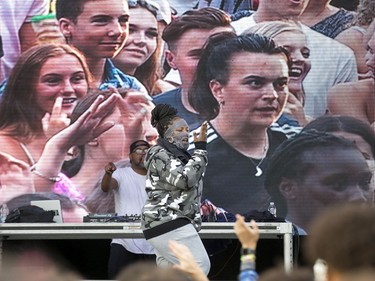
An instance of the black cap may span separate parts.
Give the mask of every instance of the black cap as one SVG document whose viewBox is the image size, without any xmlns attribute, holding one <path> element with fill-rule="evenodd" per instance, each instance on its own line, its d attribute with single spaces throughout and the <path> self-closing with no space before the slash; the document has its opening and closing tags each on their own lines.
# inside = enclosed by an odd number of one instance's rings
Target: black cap
<svg viewBox="0 0 375 281">
<path fill-rule="evenodd" d="M 145 146 L 149 148 L 150 148 L 151 145 L 148 142 L 144 140 L 138 140 L 134 142 L 130 145 L 130 152 L 132 153 L 136 148 L 141 146 Z"/>
</svg>

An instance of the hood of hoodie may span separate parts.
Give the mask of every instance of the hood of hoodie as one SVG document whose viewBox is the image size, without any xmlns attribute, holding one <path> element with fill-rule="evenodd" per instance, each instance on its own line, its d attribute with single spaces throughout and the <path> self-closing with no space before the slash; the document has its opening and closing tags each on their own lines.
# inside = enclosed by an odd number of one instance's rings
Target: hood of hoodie
<svg viewBox="0 0 375 281">
<path fill-rule="evenodd" d="M 148 150 L 144 160 L 144 165 L 147 170 L 149 169 L 149 166 L 151 162 L 151 160 L 154 156 L 156 154 L 161 150 L 165 149 L 164 148 L 158 145 L 154 145 L 156 146 L 153 146 Z"/>
</svg>

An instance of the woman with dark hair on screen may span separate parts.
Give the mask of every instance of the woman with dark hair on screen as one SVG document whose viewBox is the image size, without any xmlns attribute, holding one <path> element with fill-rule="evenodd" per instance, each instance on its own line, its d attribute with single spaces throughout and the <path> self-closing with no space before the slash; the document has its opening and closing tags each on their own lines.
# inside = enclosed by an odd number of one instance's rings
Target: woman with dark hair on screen
<svg viewBox="0 0 375 281">
<path fill-rule="evenodd" d="M 264 175 L 268 165 L 269 158 L 273 153 L 277 146 L 287 139 L 285 133 L 277 125 L 270 127 L 279 117 L 285 106 L 288 96 L 289 67 L 291 63 L 288 51 L 276 45 L 272 39 L 256 34 L 238 36 L 231 32 L 227 32 L 210 36 L 201 54 L 193 84 L 189 92 L 189 102 L 199 114 L 208 120 L 207 149 L 210 156 L 210 161 L 203 180 L 204 184 L 202 199 L 207 199 L 215 205 L 232 214 L 245 214 L 252 210 L 265 211 L 270 203 L 270 196 L 264 188 Z M 237 243 L 230 245 L 223 251 L 223 242 L 218 242 L 222 245 L 207 243 L 207 250 L 215 254 L 212 271 L 219 269 L 223 279 L 228 279 L 230 275 L 238 265 L 226 262 L 230 257 L 239 255 Z"/>
<path fill-rule="evenodd" d="M 287 104 L 283 111 L 283 114 L 277 122 L 282 125 L 285 122 L 291 125 L 295 125 L 292 120 L 298 121 L 298 126 L 305 126 L 312 118 L 305 115 L 304 108 L 305 102 L 310 93 L 305 91 L 303 84 L 304 79 L 308 74 L 311 68 L 310 54 L 310 50 L 308 46 L 307 37 L 300 26 L 296 22 L 290 21 L 265 21 L 257 24 L 246 30 L 241 34 L 245 35 L 255 33 L 268 37 L 274 40 L 276 44 L 283 47 L 288 50 L 292 63 L 290 69 L 288 86 L 289 92 Z M 286 113 L 288 117 L 284 117 Z M 317 83 L 319 78 L 316 78 Z"/>
<path fill-rule="evenodd" d="M 209 120 L 207 149 L 210 155 L 210 163 L 205 174 L 204 181 L 203 199 L 209 199 L 214 204 L 233 214 L 237 213 L 244 214 L 250 210 L 265 211 L 269 204 L 269 196 L 263 186 L 264 174 L 268 165 L 268 159 L 279 144 L 286 140 L 286 136 L 277 126 L 270 127 L 279 117 L 285 106 L 289 92 L 288 87 L 289 71 L 288 67 L 291 63 L 288 52 L 275 44 L 273 40 L 261 35 L 255 34 L 237 36 L 233 33 L 227 33 L 210 36 L 199 62 L 194 82 L 189 93 L 189 101 L 196 111 Z"/>
<path fill-rule="evenodd" d="M 202 191 L 202 179 L 207 166 L 206 135 L 207 125 L 202 125 L 199 136 L 194 134 L 195 149 L 191 156 L 187 151 L 189 144 L 189 128 L 185 120 L 179 117 L 176 109 L 166 104 L 159 104 L 152 110 L 151 123 L 157 130 L 159 134 L 157 144 L 148 150 L 145 160 L 145 166 L 147 170 L 146 191 L 148 198 L 144 206 L 142 214 L 142 227 L 145 238 L 154 247 L 158 266 L 165 266 L 179 264 L 178 260 L 169 249 L 169 240 L 175 240 L 187 246 L 191 251 L 196 261 L 207 275 L 210 269 L 210 261 L 202 242 L 197 232 L 201 228 L 200 199 Z"/>
</svg>

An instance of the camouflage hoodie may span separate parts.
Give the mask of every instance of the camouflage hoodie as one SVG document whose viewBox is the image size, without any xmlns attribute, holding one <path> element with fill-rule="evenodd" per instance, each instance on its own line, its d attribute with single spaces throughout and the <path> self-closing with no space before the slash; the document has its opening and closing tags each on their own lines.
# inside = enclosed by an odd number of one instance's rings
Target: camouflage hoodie
<svg viewBox="0 0 375 281">
<path fill-rule="evenodd" d="M 146 191 L 148 198 L 143 208 L 142 219 L 142 229 L 146 230 L 178 218 L 188 218 L 193 224 L 198 231 L 201 227 L 200 200 L 203 185 L 202 181 L 208 160 L 206 150 L 196 149 L 186 165 L 173 154 L 161 146 L 157 145 L 148 150 L 145 160 L 145 166 L 147 170 Z"/>
</svg>

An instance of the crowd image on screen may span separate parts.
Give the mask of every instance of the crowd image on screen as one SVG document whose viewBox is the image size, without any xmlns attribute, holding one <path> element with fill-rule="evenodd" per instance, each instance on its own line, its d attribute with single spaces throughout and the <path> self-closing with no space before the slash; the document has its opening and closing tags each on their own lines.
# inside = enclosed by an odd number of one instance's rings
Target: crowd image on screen
<svg viewBox="0 0 375 281">
<path fill-rule="evenodd" d="M 142 217 L 143 229 L 152 245 L 146 253 L 157 265 L 178 266 L 178 270 L 200 272 L 192 277 L 196 281 L 219 278 L 214 272 L 217 267 L 203 249 L 197 236 L 196 249 L 190 247 L 191 257 L 197 258 L 197 264 L 189 263 L 181 253 L 188 244 L 183 239 L 175 244 L 162 240 L 176 230 L 168 224 L 168 231 L 153 230 L 169 213 L 172 221 L 185 217 L 191 224 L 181 226 L 188 233 L 200 230 L 200 202 L 210 202 L 214 209 L 228 214 L 227 219 L 240 224 L 249 212 L 266 212 L 270 202 L 276 203 L 277 219 L 293 223 L 298 235 L 315 234 L 315 220 L 333 206 L 358 202 L 367 207 L 375 202 L 375 0 L 340 1 L 336 0 L 267 0 L 251 1 L 215 0 L 211 1 L 147 0 L 32 0 L 24 1 L 2 0 L 0 16 L 0 206 L 6 204 L 13 209 L 34 197 L 61 200 L 68 222 L 80 223 L 87 213 L 127 213 L 121 187 L 137 199 L 137 212 Z M 205 167 L 203 171 L 196 165 L 183 172 L 174 164 L 164 166 L 179 177 L 172 185 L 160 166 L 167 159 L 153 162 L 152 151 L 160 147 L 185 164 L 196 158 L 196 151 L 204 151 Z M 142 193 L 138 193 L 121 183 L 119 174 L 135 165 L 138 160 L 147 164 L 135 186 L 141 186 Z M 179 130 L 174 127 L 176 119 L 156 124 L 155 115 L 162 108 L 172 108 L 184 123 Z M 132 144 L 139 141 L 148 145 L 143 154 L 136 153 Z M 159 277 L 174 273 L 143 264 Z M 115 279 L 125 265 L 119 266 L 109 275 Z M 118 278 L 125 278 L 138 270 L 136 266 Z M 252 280 L 261 278 L 250 264 Z M 301 272 L 301 280 L 309 280 L 311 272 Z M 190 174 L 199 175 L 199 183 L 194 184 Z M 187 207 L 182 201 L 192 205 L 191 213 L 185 214 Z M 329 255 L 322 250 L 328 264 L 332 263 Z M 176 274 L 176 280 L 183 280 L 187 276 Z M 341 275 L 341 268 L 335 268 L 334 274 Z M 164 135 L 170 126 L 175 132 Z M 197 196 L 190 202 L 187 198 L 193 194 Z M 109 175 L 117 184 L 110 184 Z M 122 241 L 113 241 L 123 248 Z M 196 146 L 198 139 L 205 144 Z M 226 260 L 231 254 L 223 254 Z"/>
</svg>

